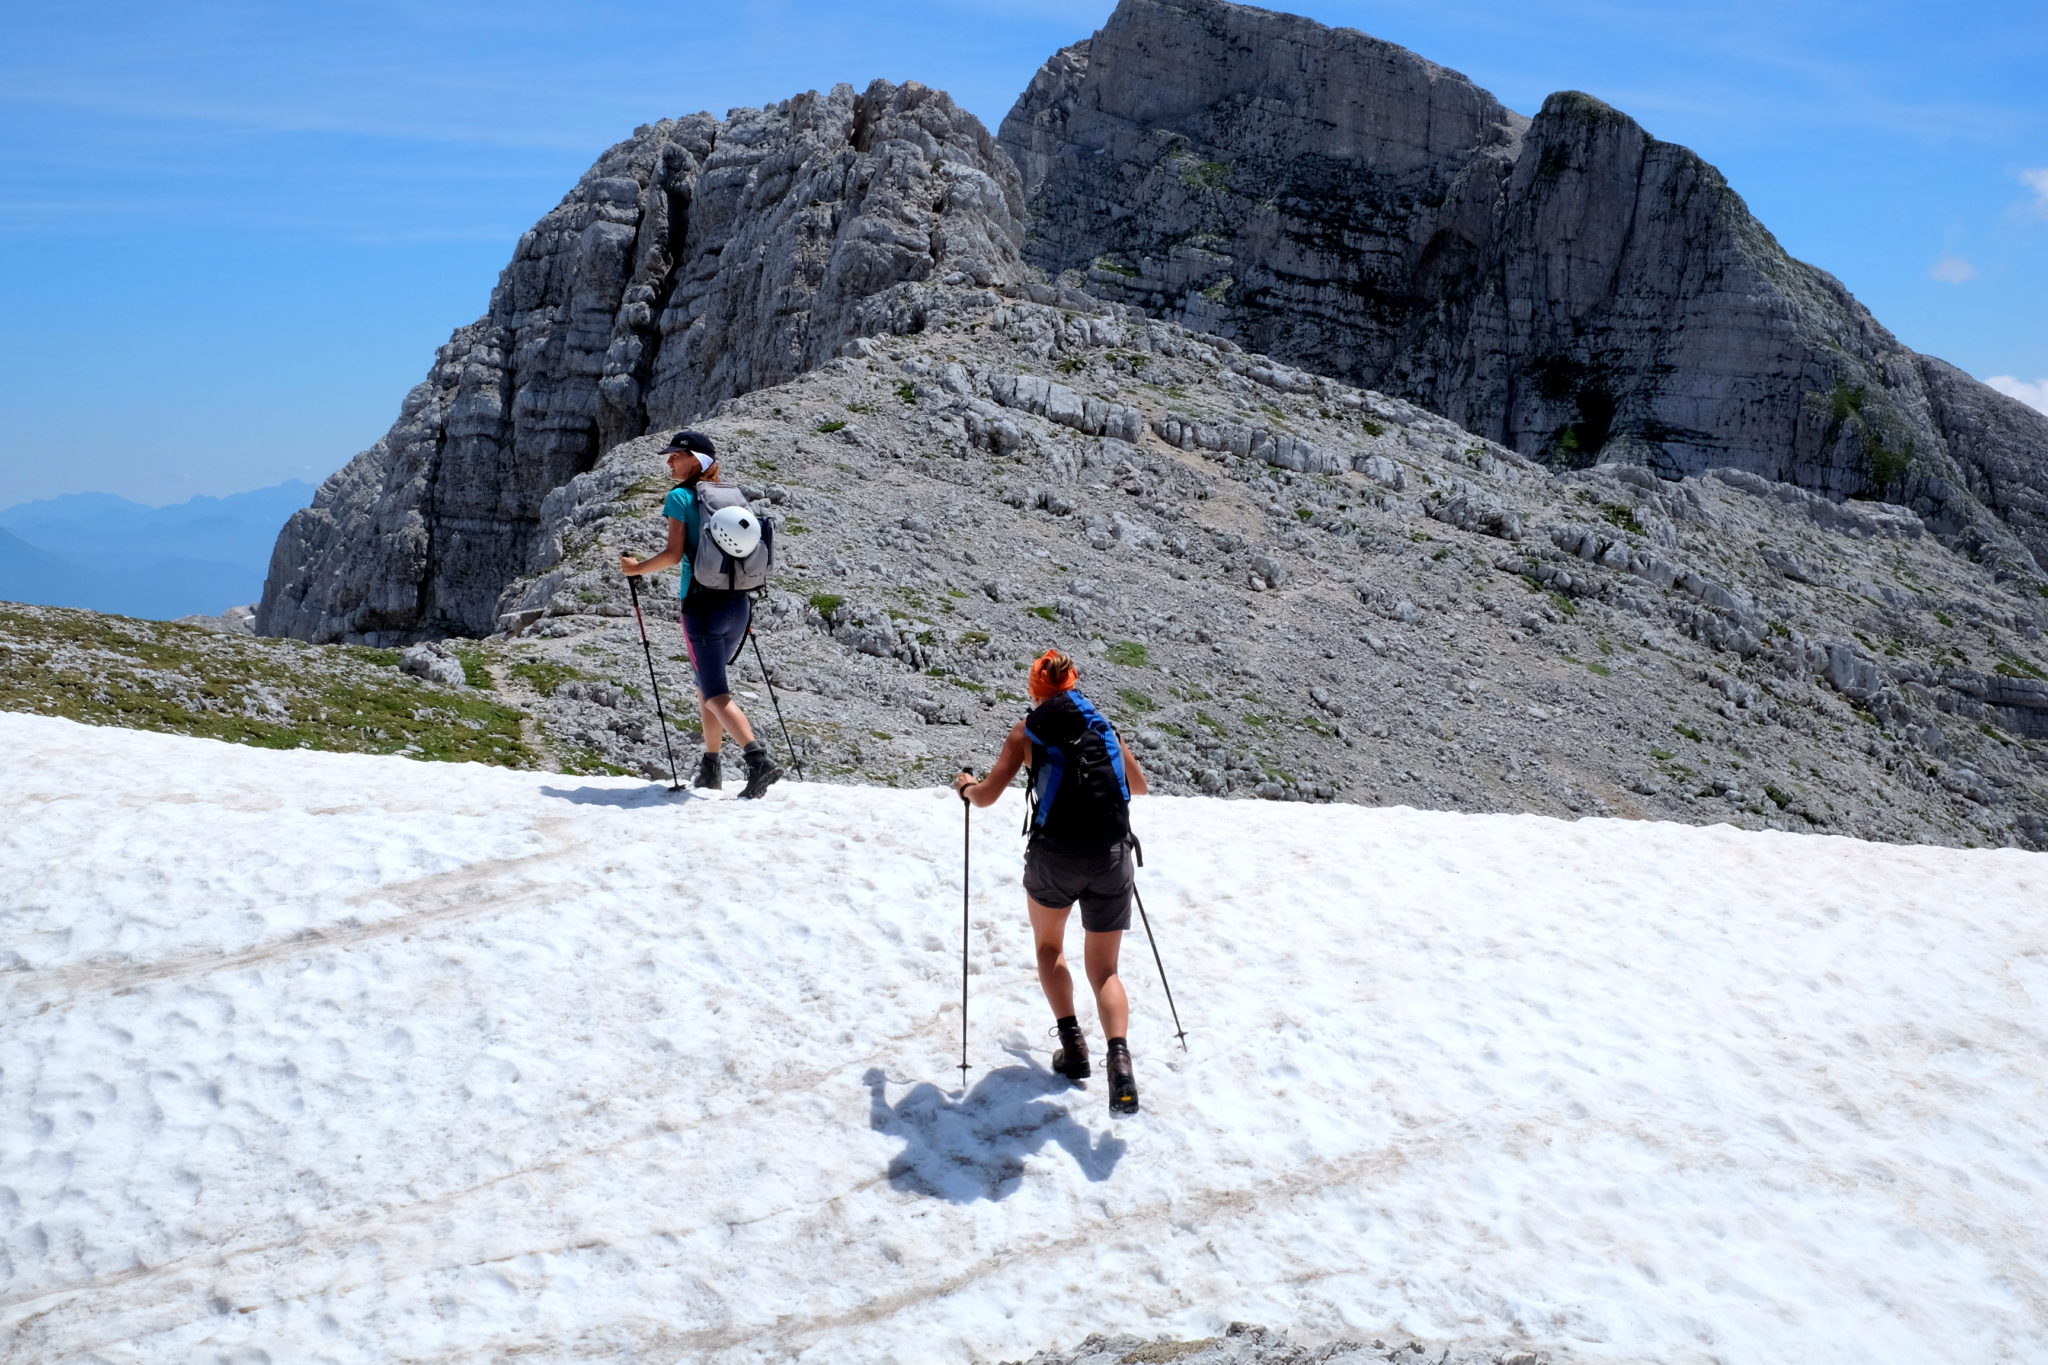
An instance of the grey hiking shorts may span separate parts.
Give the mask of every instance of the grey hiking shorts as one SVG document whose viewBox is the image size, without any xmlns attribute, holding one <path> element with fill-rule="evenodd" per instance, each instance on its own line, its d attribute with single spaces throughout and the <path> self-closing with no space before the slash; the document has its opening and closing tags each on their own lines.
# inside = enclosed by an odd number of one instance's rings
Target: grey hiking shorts
<svg viewBox="0 0 2048 1365">
<path fill-rule="evenodd" d="M 1065 909 L 1079 901 L 1084 929 L 1091 933 L 1126 931 L 1130 922 L 1136 862 L 1128 842 L 1098 852 L 1080 853 L 1061 851 L 1036 840 L 1028 846 L 1022 882 L 1031 899 L 1052 909 Z"/>
</svg>

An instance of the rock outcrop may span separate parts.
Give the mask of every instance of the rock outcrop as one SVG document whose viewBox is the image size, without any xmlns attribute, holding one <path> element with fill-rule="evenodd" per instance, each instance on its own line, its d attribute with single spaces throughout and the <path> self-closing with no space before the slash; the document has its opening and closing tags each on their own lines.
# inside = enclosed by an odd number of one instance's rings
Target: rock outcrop
<svg viewBox="0 0 2048 1365">
<path fill-rule="evenodd" d="M 717 120 L 706 114 L 648 125 L 603 155 L 565 200 L 522 238 L 483 318 L 456 331 L 385 437 L 326 482 L 279 538 L 257 619 L 260 632 L 310 640 L 392 644 L 434 635 L 489 633 L 502 586 L 528 562 L 544 499 L 618 441 L 695 416 L 724 398 L 792 378 L 829 358 L 852 337 L 921 327 L 918 301 L 898 288 L 913 282 L 990 285 L 1018 275 L 1022 205 L 1015 171 L 983 127 L 939 91 L 877 82 L 859 95 L 848 85 Z"/>
<path fill-rule="evenodd" d="M 1912 506 L 1942 538 L 2005 572 L 2037 578 L 2048 558 L 2048 419 L 1945 365 L 1907 351 L 1831 275 L 1790 258 L 1711 165 L 1583 93 L 1554 94 L 1530 121 L 1456 74 L 1371 36 L 1218 0 L 1122 0 L 1101 33 L 1052 57 L 1002 125 L 1001 140 L 1020 168 L 1031 209 L 1026 259 L 1101 296 L 1209 331 L 1317 372 L 1406 397 L 1516 451 L 1561 469 L 1634 462 L 1669 477 L 1732 466 L 1839 498 L 1882 498 Z"/>
</svg>

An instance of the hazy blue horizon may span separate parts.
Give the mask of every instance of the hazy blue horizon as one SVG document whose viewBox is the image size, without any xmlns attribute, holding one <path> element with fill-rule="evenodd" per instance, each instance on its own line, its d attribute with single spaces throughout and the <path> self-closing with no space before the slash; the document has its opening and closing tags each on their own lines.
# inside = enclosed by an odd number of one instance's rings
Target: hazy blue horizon
<svg viewBox="0 0 2048 1365">
<path fill-rule="evenodd" d="M 170 619 L 193 614 L 216 615 L 232 607 L 251 604 L 259 597 L 279 530 L 310 498 L 312 486 L 296 480 L 220 497 L 201 495 L 170 505 L 154 506 L 100 492 L 72 493 L 0 507 L 0 600 L 82 608 L 144 618 Z"/>
<path fill-rule="evenodd" d="M 10 425 L 0 441 L 0 505 L 87 490 L 158 504 L 325 476 L 380 437 L 451 331 L 478 316 L 520 233 L 558 200 L 604 148 L 659 117 L 769 103 L 808 89 L 883 77 L 943 87 L 993 128 L 1045 57 L 1100 27 L 1111 0 L 909 0 L 895 4 L 741 0 L 707 20 L 670 6 L 361 0 L 330 7 L 272 7 L 241 0 L 171 10 L 120 0 L 89 15 L 49 2 L 20 8 L 0 68 L 0 226 L 0 343 L 10 380 Z M 1469 77 L 1526 113 L 1553 89 L 1585 89 L 1714 162 L 1789 250 L 1841 278 L 1904 343 L 2048 400 L 2048 188 L 2048 21 L 2037 4 L 2000 0 L 1957 13 L 1901 4 L 1844 11 L 1816 0 L 1685 0 L 1651 11 L 1588 1 L 1304 0 L 1287 8 L 1398 42 Z"/>
</svg>

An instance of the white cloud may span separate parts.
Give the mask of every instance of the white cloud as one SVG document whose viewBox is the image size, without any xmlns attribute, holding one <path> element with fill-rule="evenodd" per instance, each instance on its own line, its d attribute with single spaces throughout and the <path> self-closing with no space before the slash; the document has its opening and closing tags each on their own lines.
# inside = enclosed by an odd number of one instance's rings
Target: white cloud
<svg viewBox="0 0 2048 1365">
<path fill-rule="evenodd" d="M 2019 173 L 2019 179 L 2033 191 L 2036 197 L 2034 206 L 2039 212 L 2048 213 L 2048 167 L 2024 170 Z"/>
<path fill-rule="evenodd" d="M 2048 379 L 2028 381 L 2005 375 L 1990 376 L 1984 381 L 1991 387 L 2044 413 L 2048 413 Z"/>
<path fill-rule="evenodd" d="M 1976 267 L 1968 261 L 1953 255 L 1945 254 L 1931 267 L 1929 273 L 1931 277 L 1939 281 L 1957 284 L 1966 282 L 1974 278 L 1977 273 Z"/>
</svg>

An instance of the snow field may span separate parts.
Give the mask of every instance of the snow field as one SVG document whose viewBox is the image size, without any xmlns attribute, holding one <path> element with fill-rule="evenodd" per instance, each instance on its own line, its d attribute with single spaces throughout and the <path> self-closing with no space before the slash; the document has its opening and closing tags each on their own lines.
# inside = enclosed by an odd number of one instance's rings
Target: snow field
<svg viewBox="0 0 2048 1365">
<path fill-rule="evenodd" d="M 0 1360 L 69 1361 L 898 1360 L 1011 1359 L 1103 1329 L 1206 1335 L 1239 1318 L 1316 1336 L 1514 1337 L 1584 1360 L 1843 1362 L 2048 1359 L 2048 858 L 1647 824 L 1148 797 L 1136 809 L 1149 863 L 1140 880 L 1191 1041 L 1178 1052 L 1142 931 L 1124 945 L 1144 1114 L 1112 1121 L 1100 1079 L 1077 1091 L 1045 1072 L 1050 1050 L 1022 902 L 1016 796 L 974 818 L 971 1063 L 963 1095 L 958 1060 L 961 805 L 948 793 L 783 784 L 759 804 L 674 797 L 644 783 L 229 746 L 0 714 Z"/>
</svg>

